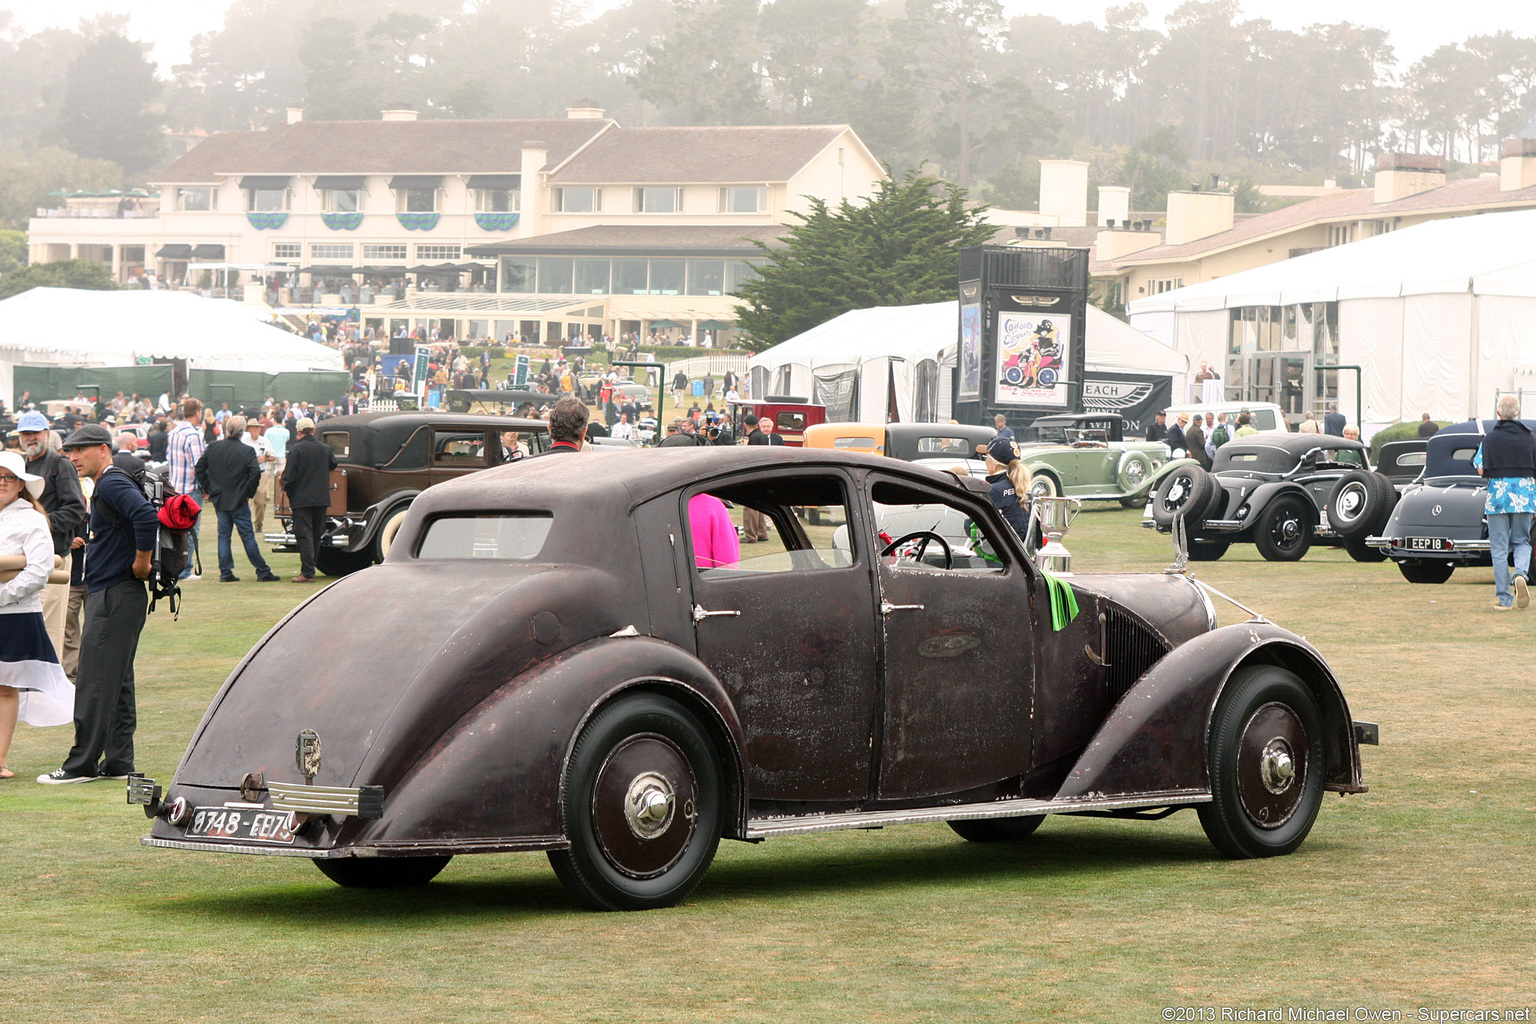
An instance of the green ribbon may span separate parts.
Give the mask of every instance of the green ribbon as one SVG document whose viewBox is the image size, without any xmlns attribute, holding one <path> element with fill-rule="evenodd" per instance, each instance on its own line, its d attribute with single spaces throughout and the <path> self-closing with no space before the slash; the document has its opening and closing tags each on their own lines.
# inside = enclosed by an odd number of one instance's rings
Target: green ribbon
<svg viewBox="0 0 1536 1024">
<path fill-rule="evenodd" d="M 1060 631 L 1075 618 L 1079 610 L 1071 585 L 1048 573 L 1042 572 L 1047 584 L 1050 600 L 1053 631 Z"/>
</svg>

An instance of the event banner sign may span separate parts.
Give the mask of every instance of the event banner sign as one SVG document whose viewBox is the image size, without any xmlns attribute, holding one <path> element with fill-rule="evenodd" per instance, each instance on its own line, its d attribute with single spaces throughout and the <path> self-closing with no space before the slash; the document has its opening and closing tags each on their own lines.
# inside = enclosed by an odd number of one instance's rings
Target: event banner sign
<svg viewBox="0 0 1536 1024">
<path fill-rule="evenodd" d="M 1127 419 L 1126 436 L 1143 436 L 1154 421 L 1156 413 L 1167 408 L 1172 402 L 1171 378 L 1166 376 L 1099 372 L 1089 371 L 1084 374 L 1083 403 L 1084 411 L 1098 413 L 1115 413 Z"/>
<path fill-rule="evenodd" d="M 958 383 L 955 398 L 959 402 L 977 401 L 981 398 L 983 352 L 983 331 L 979 281 L 961 282 L 958 369 Z"/>
<path fill-rule="evenodd" d="M 995 352 L 996 405 L 1067 408 L 1071 402 L 1065 369 L 1069 364 L 1072 317 L 1068 313 L 998 312 Z"/>
</svg>

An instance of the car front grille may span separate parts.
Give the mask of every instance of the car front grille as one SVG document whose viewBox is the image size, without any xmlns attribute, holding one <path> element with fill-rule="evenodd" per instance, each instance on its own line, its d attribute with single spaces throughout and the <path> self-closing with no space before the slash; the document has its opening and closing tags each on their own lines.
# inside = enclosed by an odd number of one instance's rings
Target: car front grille
<svg viewBox="0 0 1536 1024">
<path fill-rule="evenodd" d="M 1112 709 L 1142 675 L 1169 652 L 1169 646 L 1146 626 L 1118 608 L 1112 606 L 1105 611 L 1106 707 Z"/>
</svg>

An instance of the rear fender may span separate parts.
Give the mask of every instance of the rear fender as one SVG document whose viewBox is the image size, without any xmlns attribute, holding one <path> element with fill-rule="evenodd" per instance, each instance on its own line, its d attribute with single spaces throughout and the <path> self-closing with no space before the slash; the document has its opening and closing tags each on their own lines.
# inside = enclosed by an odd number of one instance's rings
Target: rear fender
<svg viewBox="0 0 1536 1024">
<path fill-rule="evenodd" d="M 360 550 L 372 544 L 389 516 L 394 510 L 403 505 L 407 506 L 423 492 L 420 490 L 401 490 L 390 493 L 368 507 L 364 513 L 366 525 L 360 539 L 354 544 L 349 546 L 347 550 Z"/>
<path fill-rule="evenodd" d="M 1341 792 L 1364 792 L 1357 744 L 1347 703 L 1336 679 L 1320 654 L 1303 639 L 1270 622 L 1251 621 L 1214 630 L 1180 645 L 1147 671 L 1119 702 L 1094 735 L 1058 792 L 1057 799 L 1065 800 L 1160 793 L 1202 795 L 1210 793 L 1208 741 L 1214 709 L 1232 675 L 1245 665 L 1264 664 L 1284 668 L 1296 674 L 1315 695 L 1324 721 L 1325 788 Z"/>
<path fill-rule="evenodd" d="M 1250 505 L 1251 510 L 1247 520 L 1250 524 L 1255 521 L 1272 502 L 1286 496 L 1294 495 L 1302 499 L 1315 515 L 1319 512 L 1316 502 L 1308 491 L 1300 485 L 1291 481 L 1269 481 L 1261 484 L 1247 495 L 1243 500 L 1232 507 L 1230 515 L 1235 516 L 1237 509 L 1245 502 Z"/>
<path fill-rule="evenodd" d="M 644 689 L 669 695 L 691 709 L 716 742 L 727 787 L 723 829 L 728 836 L 742 837 L 746 822 L 746 790 L 742 756 L 745 747 L 739 718 L 718 680 L 691 654 L 669 643 L 644 636 L 596 639 L 539 664 L 506 683 L 446 731 L 387 796 L 382 819 L 357 822 L 355 834 L 340 836 L 340 841 L 360 844 L 528 839 L 552 842 L 563 839 L 562 784 L 573 743 L 588 718 L 600 707 L 622 694 Z"/>
</svg>

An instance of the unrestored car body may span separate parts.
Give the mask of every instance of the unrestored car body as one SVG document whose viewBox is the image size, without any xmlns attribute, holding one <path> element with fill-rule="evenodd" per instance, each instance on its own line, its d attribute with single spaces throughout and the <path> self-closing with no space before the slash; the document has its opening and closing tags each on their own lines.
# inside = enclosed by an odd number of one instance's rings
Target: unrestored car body
<svg viewBox="0 0 1536 1024">
<path fill-rule="evenodd" d="M 537 459 L 443 483 L 420 494 L 384 563 L 333 583 L 296 608 L 245 656 L 214 699 L 166 791 L 139 777 L 129 791 L 154 819 L 147 846 L 309 858 L 342 885 L 424 883 L 459 853 L 544 850 L 571 893 L 592 906 L 633 910 L 677 903 L 700 880 L 721 837 L 749 841 L 829 830 L 945 820 L 968 841 L 1023 839 L 1050 813 L 1154 817 L 1193 806 L 1219 850 L 1238 858 L 1290 853 L 1307 836 L 1325 791 L 1364 792 L 1357 740 L 1343 691 L 1319 651 L 1261 617 L 1220 629 L 1206 588 L 1182 574 L 1063 576 L 1056 593 L 988 499 L 985 483 L 882 457 L 826 450 L 707 447 Z M 971 520 L 990 559 L 979 564 L 901 556 L 915 539 L 876 536 L 876 506 L 940 504 Z M 697 501 L 714 510 L 756 508 L 771 522 L 770 541 L 715 559 L 691 530 Z M 837 507 L 840 527 L 807 525 L 794 510 Z M 923 546 L 944 551 L 942 537 L 922 535 Z"/>
<path fill-rule="evenodd" d="M 538 454 L 549 446 L 548 423 L 538 419 L 450 412 L 389 412 L 331 418 L 318 423 L 315 436 L 334 452 L 339 466 L 331 474 L 332 501 L 317 556 L 318 570 L 337 577 L 366 567 L 384 558 L 413 500 L 428 487 L 508 461 L 511 453 L 504 452 L 500 433 L 515 430 L 529 450 L 518 455 Z M 264 535 L 267 542 L 276 551 L 297 551 L 297 541 L 291 530 L 291 513 L 279 481 L 276 510 L 281 531 Z"/>
</svg>

